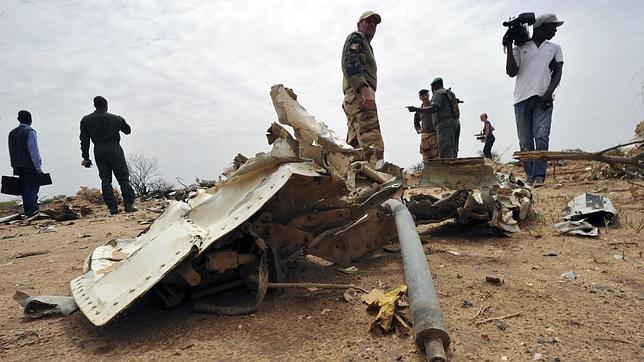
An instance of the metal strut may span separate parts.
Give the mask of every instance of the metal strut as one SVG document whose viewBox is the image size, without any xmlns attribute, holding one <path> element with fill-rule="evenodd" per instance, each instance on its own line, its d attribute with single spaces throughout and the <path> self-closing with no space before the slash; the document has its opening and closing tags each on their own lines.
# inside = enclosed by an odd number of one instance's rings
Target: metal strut
<svg viewBox="0 0 644 362">
<path fill-rule="evenodd" d="M 411 214 L 401 202 L 395 199 L 390 199 L 382 204 L 390 209 L 394 216 L 400 244 L 406 283 L 408 287 L 408 294 L 415 338 L 418 347 L 425 352 L 428 361 L 446 361 L 445 351 L 449 348 L 450 338 L 448 334 L 427 260 Z"/>
</svg>

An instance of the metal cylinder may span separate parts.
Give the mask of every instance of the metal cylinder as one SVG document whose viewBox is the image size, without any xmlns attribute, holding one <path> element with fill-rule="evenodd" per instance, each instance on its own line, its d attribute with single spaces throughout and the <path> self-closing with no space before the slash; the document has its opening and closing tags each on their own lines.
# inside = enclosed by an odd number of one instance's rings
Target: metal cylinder
<svg viewBox="0 0 644 362">
<path fill-rule="evenodd" d="M 391 199 L 382 204 L 390 209 L 395 219 L 401 251 L 406 282 L 408 287 L 408 295 L 416 344 L 426 355 L 428 361 L 446 361 L 445 351 L 449 348 L 450 338 L 448 334 L 427 260 L 411 214 L 401 202 L 395 199 Z"/>
</svg>

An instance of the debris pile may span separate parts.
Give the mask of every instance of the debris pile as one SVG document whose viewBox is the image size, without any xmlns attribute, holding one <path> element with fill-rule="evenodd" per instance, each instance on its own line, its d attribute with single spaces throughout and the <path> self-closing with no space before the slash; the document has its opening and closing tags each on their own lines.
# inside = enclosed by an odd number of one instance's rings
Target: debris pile
<svg viewBox="0 0 644 362">
<path fill-rule="evenodd" d="M 613 222 L 618 213 L 611 200 L 604 196 L 584 193 L 577 196 L 567 204 L 564 210 L 563 220 L 554 226 L 563 234 L 578 235 L 595 237 L 599 235 L 597 225 L 603 226 L 607 226 Z"/>
</svg>

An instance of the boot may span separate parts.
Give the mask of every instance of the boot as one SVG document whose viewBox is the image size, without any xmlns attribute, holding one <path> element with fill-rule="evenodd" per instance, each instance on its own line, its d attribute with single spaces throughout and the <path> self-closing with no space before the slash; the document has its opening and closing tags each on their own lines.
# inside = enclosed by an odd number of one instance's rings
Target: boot
<svg viewBox="0 0 644 362">
<path fill-rule="evenodd" d="M 138 211 L 138 207 L 137 209 L 133 204 L 126 204 L 125 207 L 125 212 L 127 212 L 129 213 Z"/>
</svg>

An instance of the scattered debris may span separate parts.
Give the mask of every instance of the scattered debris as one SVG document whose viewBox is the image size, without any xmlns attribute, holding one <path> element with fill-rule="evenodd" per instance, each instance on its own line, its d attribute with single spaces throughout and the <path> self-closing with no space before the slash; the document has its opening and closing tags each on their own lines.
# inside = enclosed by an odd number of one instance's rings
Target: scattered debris
<svg viewBox="0 0 644 362">
<path fill-rule="evenodd" d="M 17 213 L 13 214 L 0 218 L 0 223 L 7 223 L 12 221 L 19 220 L 21 219 L 21 215 L 20 213 Z"/>
<path fill-rule="evenodd" d="M 389 253 L 399 253 L 400 251 L 400 244 L 398 243 L 393 243 L 391 244 L 387 244 L 382 246 L 383 251 Z"/>
<path fill-rule="evenodd" d="M 45 250 L 43 251 L 31 251 L 20 253 L 15 254 L 10 257 L 10 259 L 17 259 L 27 257 L 40 255 L 44 255 L 49 253 L 49 251 Z"/>
<path fill-rule="evenodd" d="M 560 278 L 564 280 L 572 280 L 577 279 L 577 274 L 573 271 L 569 271 L 561 274 Z"/>
<path fill-rule="evenodd" d="M 497 320 L 496 322 L 495 320 L 495 325 L 499 330 L 504 331 L 509 327 L 508 323 L 502 320 Z"/>
<path fill-rule="evenodd" d="M 486 282 L 487 282 L 494 285 L 499 286 L 503 284 L 504 284 L 504 280 L 502 278 L 495 276 L 486 276 L 485 278 Z"/>
<path fill-rule="evenodd" d="M 79 219 L 80 216 L 67 205 L 65 204 L 59 204 L 57 208 L 47 209 L 41 211 L 40 214 L 58 221 L 66 221 Z"/>
<path fill-rule="evenodd" d="M 522 315 L 522 312 L 518 312 L 516 313 L 515 313 L 499 317 L 490 318 L 475 322 L 475 325 L 479 326 L 486 323 L 493 322 L 500 320 L 508 319 Z"/>
<path fill-rule="evenodd" d="M 462 305 L 461 303 L 461 308 L 469 308 L 473 306 L 473 305 L 470 301 L 466 300 L 463 300 Z"/>
<path fill-rule="evenodd" d="M 545 344 L 556 345 L 556 344 L 561 342 L 558 338 L 554 337 L 556 338 L 543 339 L 539 339 L 537 342 L 541 344 Z"/>
<path fill-rule="evenodd" d="M 350 266 L 345 268 L 339 267 L 336 270 L 342 273 L 351 275 L 354 274 L 358 273 L 359 269 L 355 266 Z"/>
<path fill-rule="evenodd" d="M 16 291 L 13 297 L 24 309 L 25 316 L 32 318 L 38 318 L 46 315 L 55 314 L 61 314 L 65 316 L 69 315 L 76 311 L 78 307 L 73 297 L 69 296 L 39 296 L 33 297 L 21 291 Z"/>
<path fill-rule="evenodd" d="M 488 306 L 490 305 L 484 307 L 482 306 L 479 310 L 474 316 L 469 319 L 473 320 L 475 319 L 479 316 L 482 315 L 485 311 L 491 307 L 492 306 Z"/>
<path fill-rule="evenodd" d="M 588 222 L 584 219 L 573 221 L 574 220 L 563 221 L 555 224 L 555 228 L 559 230 L 560 234 L 577 235 L 594 237 L 598 237 L 598 228 Z"/>
<path fill-rule="evenodd" d="M 37 233 L 44 233 L 57 232 L 57 230 L 56 226 L 52 225 L 36 225 L 34 226 L 38 229 Z"/>
<path fill-rule="evenodd" d="M 376 318 L 371 324 L 370 331 L 374 333 L 385 333 L 395 329 L 402 335 L 408 334 L 411 330 L 410 326 L 411 322 L 402 316 L 399 310 L 401 307 L 401 301 L 406 297 L 407 289 L 407 285 L 403 285 L 387 293 L 379 289 L 374 289 L 370 292 L 362 296 L 360 299 L 368 305 L 368 310 L 378 310 Z"/>
</svg>

